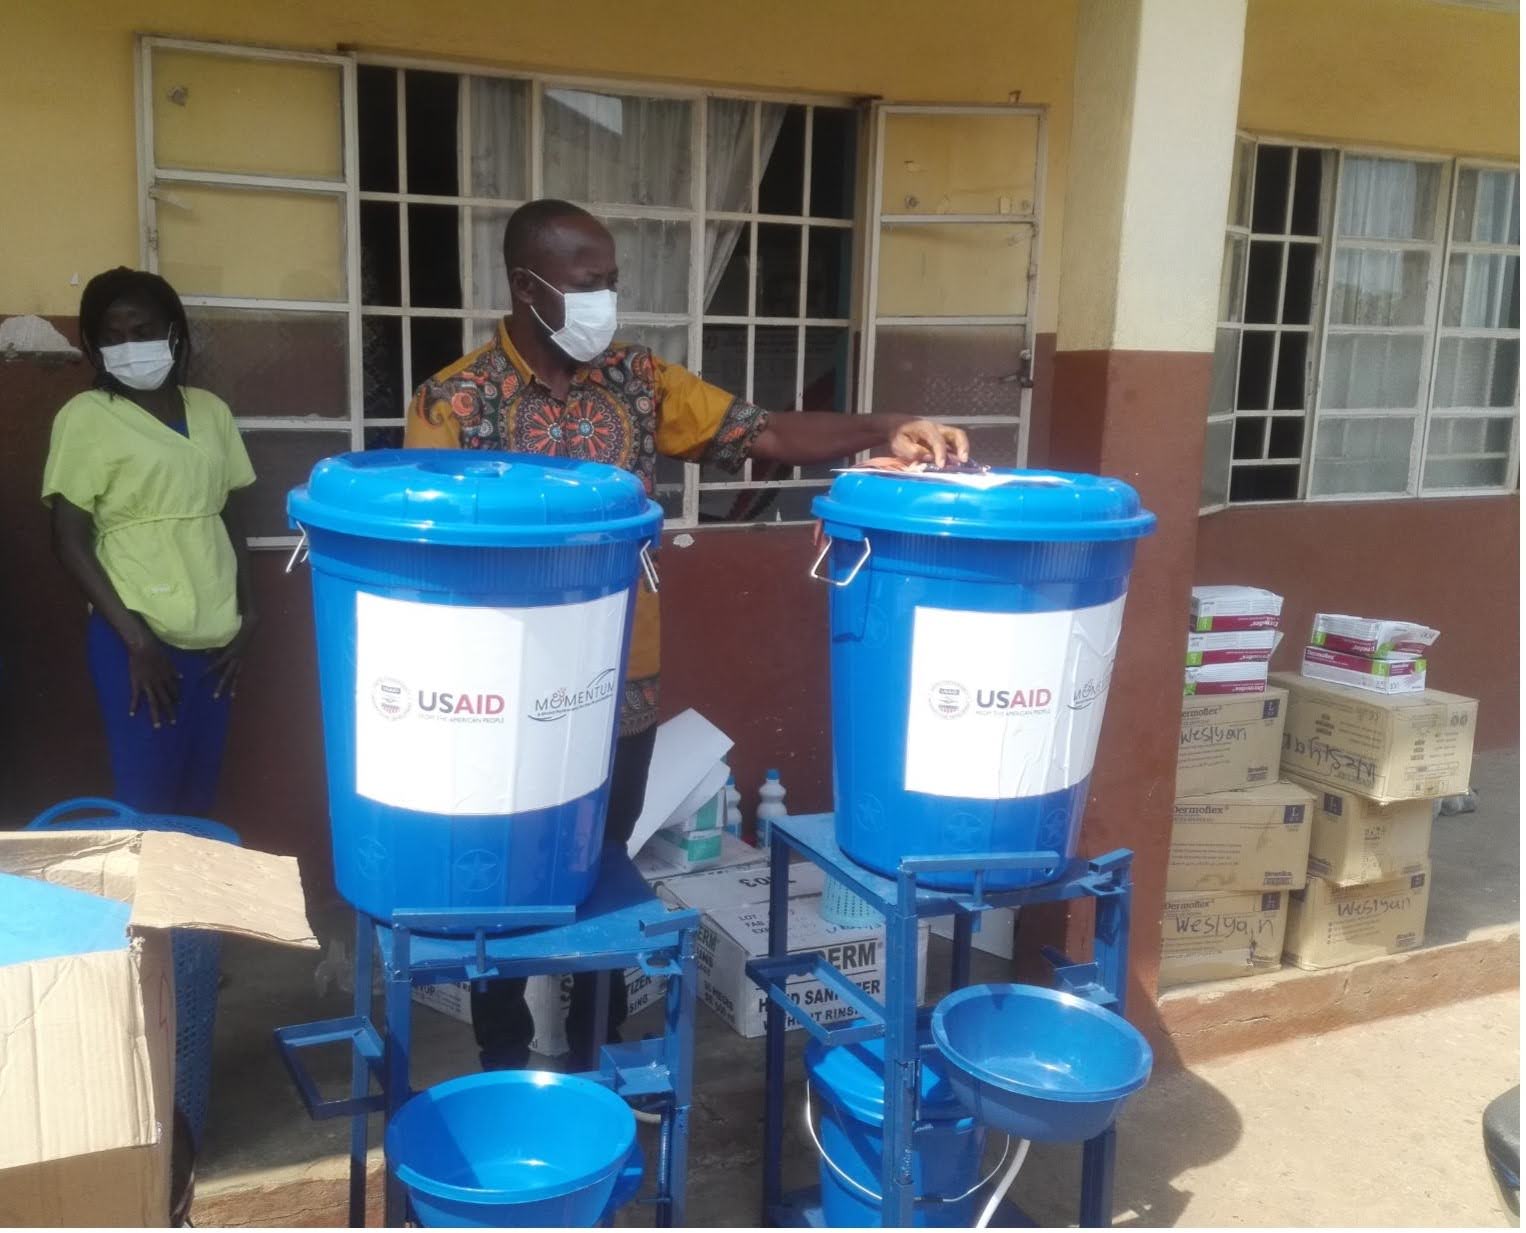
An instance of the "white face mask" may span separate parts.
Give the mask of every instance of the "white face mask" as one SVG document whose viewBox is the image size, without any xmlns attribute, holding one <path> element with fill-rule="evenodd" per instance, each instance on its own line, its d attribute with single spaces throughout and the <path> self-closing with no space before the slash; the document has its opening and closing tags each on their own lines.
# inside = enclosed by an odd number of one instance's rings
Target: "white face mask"
<svg viewBox="0 0 1526 1233">
<path fill-rule="evenodd" d="M 571 358 L 581 363 L 591 362 L 608 349 L 614 337 L 617 317 L 617 294 L 612 290 L 577 292 L 562 292 L 531 269 L 530 274 L 562 298 L 564 313 L 564 326 L 553 332 L 538 312 L 531 308 L 537 319 L 550 333 L 550 340 Z"/>
<path fill-rule="evenodd" d="M 136 390 L 150 391 L 160 388 L 174 367 L 174 350 L 170 339 L 124 343 L 100 348 L 100 356 L 106 372 L 123 385 Z"/>
</svg>

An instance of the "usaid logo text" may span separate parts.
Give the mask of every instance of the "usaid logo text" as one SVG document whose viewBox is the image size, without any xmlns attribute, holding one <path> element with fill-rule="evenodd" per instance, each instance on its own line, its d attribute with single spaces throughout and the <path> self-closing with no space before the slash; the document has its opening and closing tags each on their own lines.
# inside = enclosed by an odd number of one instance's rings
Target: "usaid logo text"
<svg viewBox="0 0 1526 1233">
<path fill-rule="evenodd" d="M 973 692 L 959 682 L 941 681 L 932 686 L 929 693 L 929 703 L 935 714 L 944 719 L 957 719 L 970 712 L 979 715 L 1026 713 L 1047 711 L 1052 705 L 1054 700 L 1053 690 L 1043 687 L 1002 689 L 990 688 L 977 688 Z"/>
<path fill-rule="evenodd" d="M 527 717 L 538 722 L 554 722 L 576 711 L 601 704 L 613 698 L 617 689 L 616 668 L 608 668 L 598 673 L 581 689 L 560 687 L 551 693 L 533 700 Z"/>
<path fill-rule="evenodd" d="M 395 720 L 414 712 L 421 718 L 469 719 L 478 721 L 499 722 L 506 708 L 506 699 L 502 694 L 459 691 L 413 690 L 396 678 L 382 677 L 373 682 L 371 696 L 373 706 L 385 718 Z"/>
</svg>

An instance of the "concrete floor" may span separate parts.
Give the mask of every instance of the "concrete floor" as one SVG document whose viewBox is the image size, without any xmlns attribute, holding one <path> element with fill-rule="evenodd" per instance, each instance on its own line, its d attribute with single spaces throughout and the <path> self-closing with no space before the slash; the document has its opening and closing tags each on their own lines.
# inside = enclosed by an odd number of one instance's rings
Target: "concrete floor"
<svg viewBox="0 0 1526 1233">
<path fill-rule="evenodd" d="M 1509 993 L 1289 1042 L 1157 1077 L 1124 1113 L 1115 1200 L 1121 1223 L 1143 1225 L 1473 1225 L 1499 1222 L 1480 1146 L 1479 1116 L 1487 1101 L 1519 1081 L 1519 1001 Z M 308 1121 L 269 1041 L 273 1027 L 347 1014 L 349 997 L 334 987 L 320 995 L 313 975 L 319 956 L 234 939 L 227 942 L 216 1043 L 213 1105 L 200 1165 L 198 1200 L 223 1223 L 343 1223 L 342 1193 L 332 1186 L 300 1212 L 273 1200 L 279 1187 L 341 1179 L 346 1165 L 347 1123 Z M 689 1187 L 689 1220 L 697 1226 L 749 1226 L 759 1219 L 762 1041 L 741 1039 L 701 1007 L 697 1035 L 697 1092 Z M 1434 885 L 1427 945 L 1459 941 L 1482 929 L 1519 920 L 1518 754 L 1478 757 L 1479 813 L 1438 820 L 1433 843 Z M 1014 1193 L 1040 1223 L 1071 1224 L 1079 1154 L 1068 1149 L 1035 1148 Z M 477 1069 L 470 1028 L 421 1007 L 415 1015 L 417 1087 Z M 812 1181 L 815 1166 L 795 1109 L 790 1116 L 785 1185 Z M 336 1096 L 344 1091 L 349 1062 L 338 1051 L 311 1064 Z M 945 983 L 947 943 L 932 939 L 929 987 Z M 976 979 L 1004 979 L 1006 963 L 977 953 Z M 344 918 L 336 914 L 314 921 L 321 937 L 344 936 Z M 633 1034 L 661 1029 L 656 1006 L 628 1025 Z M 791 1046 L 792 1090 L 799 1092 L 801 1038 L 795 1033 Z M 648 1223 L 648 1209 L 628 1209 L 630 1224 Z"/>
</svg>

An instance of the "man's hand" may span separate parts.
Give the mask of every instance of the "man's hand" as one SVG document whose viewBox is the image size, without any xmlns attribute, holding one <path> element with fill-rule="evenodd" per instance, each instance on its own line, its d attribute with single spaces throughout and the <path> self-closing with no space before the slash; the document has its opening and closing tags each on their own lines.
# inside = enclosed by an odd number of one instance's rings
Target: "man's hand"
<svg viewBox="0 0 1526 1233">
<path fill-rule="evenodd" d="M 924 419 L 912 419 L 900 424 L 891 435 L 890 446 L 896 457 L 906 462 L 929 462 L 936 467 L 944 466 L 950 452 L 959 462 L 968 462 L 969 445 L 966 433 L 960 428 L 940 424 Z"/>
<path fill-rule="evenodd" d="M 211 674 L 216 674 L 218 678 L 213 694 L 214 699 L 220 698 L 226 690 L 230 698 L 235 697 L 237 684 L 249 643 L 252 639 L 257 619 L 253 614 L 245 614 L 239 630 L 232 641 L 223 648 L 205 671 Z"/>
</svg>

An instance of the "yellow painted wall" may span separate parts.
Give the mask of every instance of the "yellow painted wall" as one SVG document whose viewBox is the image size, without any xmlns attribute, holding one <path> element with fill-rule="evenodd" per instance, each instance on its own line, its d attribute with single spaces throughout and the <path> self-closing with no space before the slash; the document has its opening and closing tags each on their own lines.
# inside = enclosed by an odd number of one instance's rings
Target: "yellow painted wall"
<svg viewBox="0 0 1526 1233">
<path fill-rule="evenodd" d="M 1426 0 L 1250 0 L 1239 119 L 1242 128 L 1259 133 L 1517 160 L 1519 156 L 1519 16 Z"/>
<path fill-rule="evenodd" d="M 1070 127 L 1075 0 L 957 0 L 956 14 L 921 0 L 565 0 L 430 0 L 265 0 L 241 5 L 200 0 L 14 0 L 0 5 L 0 42 L 7 50 L 7 72 L 0 76 L 0 114 L 7 119 L 0 160 L 0 312 L 74 313 L 81 279 L 114 263 L 136 264 L 139 252 L 133 85 L 133 35 L 139 32 L 308 50 L 360 49 L 512 67 L 923 102 L 1007 102 L 1016 90 L 1022 101 L 1051 108 L 1041 271 L 1058 271 L 1061 197 Z M 1058 278 L 1040 273 L 1039 328 L 1054 329 Z"/>
</svg>

